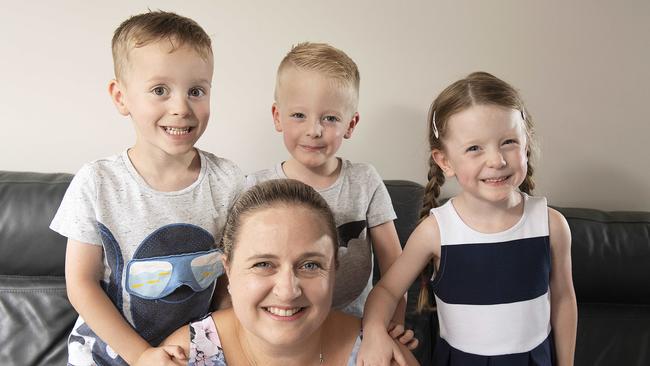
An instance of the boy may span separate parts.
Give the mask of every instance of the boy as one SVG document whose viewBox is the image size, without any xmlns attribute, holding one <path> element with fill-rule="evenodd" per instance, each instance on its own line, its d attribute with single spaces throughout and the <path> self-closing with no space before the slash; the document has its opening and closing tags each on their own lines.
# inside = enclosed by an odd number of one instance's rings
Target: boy
<svg viewBox="0 0 650 366">
<path fill-rule="evenodd" d="M 311 43 L 302 43 L 293 47 L 280 64 L 277 74 L 275 96 L 272 111 L 275 130 L 282 133 L 285 146 L 291 155 L 290 159 L 270 169 L 259 171 L 248 176 L 248 184 L 279 178 L 291 178 L 299 180 L 313 187 L 323 196 L 334 212 L 340 240 L 339 261 L 332 307 L 361 318 L 366 297 L 372 287 L 372 253 L 376 254 L 381 273 L 385 273 L 401 252 L 399 241 L 393 221 L 396 217 L 387 190 L 375 169 L 370 164 L 354 163 L 335 156 L 344 138 L 349 140 L 360 119 L 357 110 L 360 77 L 356 64 L 344 52 L 327 44 Z M 403 324 L 406 303 L 403 299 L 394 316 L 396 324 Z"/>
<path fill-rule="evenodd" d="M 66 257 L 66 280 L 69 299 L 80 315 L 68 341 L 69 365 L 159 364 L 177 362 L 186 356 L 177 347 L 152 348 L 178 327 L 208 312 L 216 278 L 223 272 L 215 246 L 220 240 L 228 211 L 244 184 L 243 173 L 231 162 L 193 147 L 207 126 L 210 110 L 210 92 L 213 69 L 213 58 L 209 35 L 193 20 L 171 13 L 159 11 L 133 16 L 122 23 L 115 32 L 112 43 L 115 77 L 109 84 L 109 93 L 120 114 L 131 117 L 136 133 L 135 145 L 123 153 L 86 164 L 75 176 L 50 227 L 68 238 Z"/>
</svg>

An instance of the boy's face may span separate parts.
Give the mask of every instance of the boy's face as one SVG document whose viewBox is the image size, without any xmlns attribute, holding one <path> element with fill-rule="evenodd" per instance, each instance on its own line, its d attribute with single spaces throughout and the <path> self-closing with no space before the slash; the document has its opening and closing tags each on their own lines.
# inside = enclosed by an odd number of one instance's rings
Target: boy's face
<svg viewBox="0 0 650 366">
<path fill-rule="evenodd" d="M 124 115 L 130 115 L 134 123 L 136 134 L 136 143 L 133 149 L 141 153 L 157 156 L 182 156 L 186 154 L 193 154 L 193 147 L 206 128 L 210 112 L 210 92 L 213 69 L 212 58 L 205 60 L 190 46 L 184 45 L 170 53 L 171 47 L 168 41 L 152 42 L 144 47 L 131 49 L 125 71 L 119 81 L 113 79 L 109 85 L 109 91 L 120 113 Z"/>
<path fill-rule="evenodd" d="M 356 110 L 356 97 L 352 87 L 340 85 L 338 82 L 316 72 L 297 69 L 291 67 L 280 72 L 277 93 L 277 99 L 272 108 L 273 117 L 276 131 L 283 133 L 283 137 L 286 148 L 295 160 L 305 167 L 313 171 L 335 168 L 338 163 L 335 155 L 341 145 L 343 138 L 350 138 L 355 127 L 359 120 L 359 116 Z"/>
</svg>

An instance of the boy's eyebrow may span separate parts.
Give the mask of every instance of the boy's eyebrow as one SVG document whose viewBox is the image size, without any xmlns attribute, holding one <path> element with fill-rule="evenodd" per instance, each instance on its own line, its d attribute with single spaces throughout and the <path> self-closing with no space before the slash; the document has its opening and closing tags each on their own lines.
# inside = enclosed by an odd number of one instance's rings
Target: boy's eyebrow
<svg viewBox="0 0 650 366">
<path fill-rule="evenodd" d="M 190 84 L 206 84 L 210 86 L 211 86 L 211 80 L 203 78 L 199 79 L 194 79 L 190 81 Z M 163 76 L 153 76 L 148 79 L 147 78 L 147 82 L 154 82 L 167 81 L 168 79 L 167 77 Z"/>
</svg>

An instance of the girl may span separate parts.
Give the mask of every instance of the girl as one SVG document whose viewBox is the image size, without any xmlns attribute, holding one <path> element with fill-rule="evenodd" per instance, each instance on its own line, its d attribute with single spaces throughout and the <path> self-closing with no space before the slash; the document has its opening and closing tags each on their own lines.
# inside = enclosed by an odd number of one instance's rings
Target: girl
<svg viewBox="0 0 650 366">
<path fill-rule="evenodd" d="M 409 239 L 404 252 L 372 291 L 367 301 L 364 314 L 364 338 L 357 365 L 388 365 L 392 357 L 401 365 L 402 359 L 386 330 L 397 301 L 419 273 L 433 260 L 437 272 L 432 282 L 440 324 L 440 334 L 435 349 L 437 365 L 572 365 L 575 346 L 577 309 L 571 274 L 570 241 L 569 227 L 561 214 L 546 206 L 546 198 L 529 196 L 534 186 L 530 157 L 535 145 L 533 123 L 518 93 L 512 86 L 488 73 L 476 72 L 446 88 L 432 103 L 428 120 L 431 157 L 421 221 Z M 440 207 L 437 200 L 446 178 L 455 177 L 461 189 L 459 194 Z M 418 308 L 425 307 L 428 297 L 424 291 Z"/>
</svg>

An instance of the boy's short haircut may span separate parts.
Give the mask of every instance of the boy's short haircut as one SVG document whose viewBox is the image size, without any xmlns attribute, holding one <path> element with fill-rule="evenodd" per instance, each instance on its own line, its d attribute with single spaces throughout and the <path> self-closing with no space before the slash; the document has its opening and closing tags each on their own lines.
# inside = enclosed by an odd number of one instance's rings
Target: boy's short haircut
<svg viewBox="0 0 650 366">
<path fill-rule="evenodd" d="M 170 42 L 172 52 L 185 45 L 192 47 L 200 56 L 206 60 L 210 59 L 212 55 L 211 40 L 205 31 L 194 20 L 171 12 L 159 11 L 151 11 L 147 13 L 135 15 L 122 22 L 115 31 L 112 41 L 112 51 L 114 64 L 115 78 L 119 79 L 124 76 L 130 51 L 135 48 L 143 47 L 150 43 L 165 40 Z"/>
<path fill-rule="evenodd" d="M 287 67 L 294 67 L 302 70 L 313 71 L 339 82 L 343 85 L 352 87 L 356 98 L 358 99 L 360 80 L 360 75 L 356 64 L 349 56 L 339 49 L 325 43 L 316 43 L 304 42 L 293 46 L 291 50 L 282 60 L 278 68 L 275 95 L 277 101 L 277 92 L 281 74 Z"/>
</svg>

